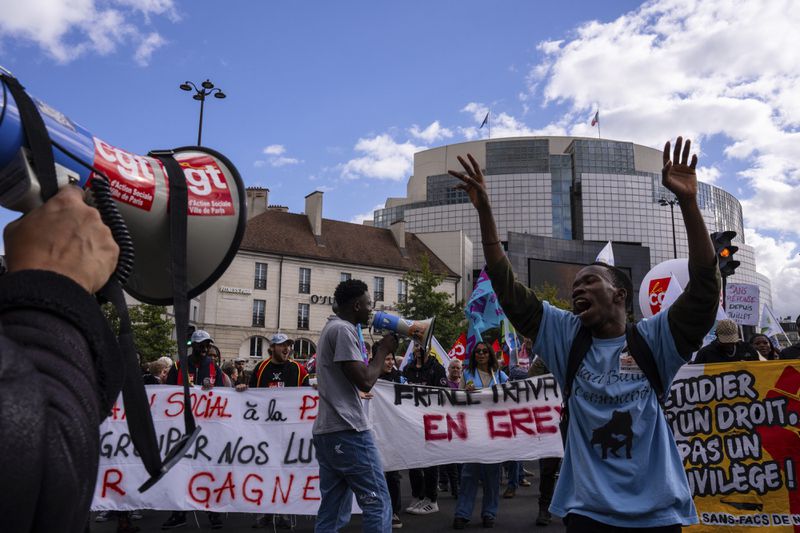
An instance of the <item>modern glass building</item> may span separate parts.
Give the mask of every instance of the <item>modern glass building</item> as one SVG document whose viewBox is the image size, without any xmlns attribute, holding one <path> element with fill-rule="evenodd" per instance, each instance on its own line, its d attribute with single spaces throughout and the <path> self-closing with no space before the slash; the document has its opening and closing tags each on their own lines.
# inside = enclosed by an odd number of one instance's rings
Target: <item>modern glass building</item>
<svg viewBox="0 0 800 533">
<path fill-rule="evenodd" d="M 501 239 L 507 244 L 509 231 L 565 240 L 596 241 L 638 245 L 649 249 L 650 267 L 674 257 L 673 245 L 677 250 L 677 257 L 687 257 L 687 243 L 679 206 L 674 205 L 674 214 L 668 202 L 675 197 L 661 185 L 662 151 L 628 142 L 576 137 L 524 137 L 483 140 L 438 147 L 415 154 L 414 173 L 408 181 L 406 198 L 388 198 L 384 208 L 374 211 L 374 226 L 386 228 L 403 219 L 409 232 L 419 233 L 463 230 L 474 243 L 480 243 L 478 218 L 465 193 L 454 188 L 458 181 L 447 174 L 447 169 L 461 169 L 456 157 L 471 153 L 485 170 L 489 192 Z M 699 183 L 699 203 L 709 231 L 736 230 L 737 258 L 742 264 L 728 282 L 759 284 L 763 293 L 762 302 L 771 304 L 768 279 L 756 275 L 756 262 L 753 249 L 745 243 L 741 205 L 733 195 L 711 184 Z M 473 248 L 473 264 L 477 270 L 483 263 L 482 248 L 476 244 Z M 673 244 L 673 220 L 676 235 Z"/>
</svg>

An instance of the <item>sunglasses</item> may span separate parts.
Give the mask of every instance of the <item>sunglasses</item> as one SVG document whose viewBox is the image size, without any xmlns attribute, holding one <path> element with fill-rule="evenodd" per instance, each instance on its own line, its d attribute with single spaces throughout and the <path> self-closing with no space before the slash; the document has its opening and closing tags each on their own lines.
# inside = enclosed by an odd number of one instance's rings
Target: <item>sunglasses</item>
<svg viewBox="0 0 800 533">
<path fill-rule="evenodd" d="M 484 353 L 488 354 L 489 352 L 489 350 L 485 349 L 479 349 L 475 350 L 475 354 Z"/>
</svg>

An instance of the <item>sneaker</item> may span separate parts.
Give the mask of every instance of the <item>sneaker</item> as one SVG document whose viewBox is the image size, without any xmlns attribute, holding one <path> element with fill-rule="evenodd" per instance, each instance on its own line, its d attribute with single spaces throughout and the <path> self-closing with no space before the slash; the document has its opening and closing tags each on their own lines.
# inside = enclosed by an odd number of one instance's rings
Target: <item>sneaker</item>
<svg viewBox="0 0 800 533">
<path fill-rule="evenodd" d="M 528 480 L 523 478 L 519 483 L 520 486 L 524 487 L 528 487 L 532 486 L 532 483 Z"/>
<path fill-rule="evenodd" d="M 484 528 L 494 528 L 495 522 L 495 518 L 490 516 L 484 516 L 482 519 L 482 524 Z"/>
<path fill-rule="evenodd" d="M 546 526 L 550 524 L 552 516 L 547 507 L 548 506 L 540 506 L 538 515 L 535 522 L 536 526 Z"/>
<path fill-rule="evenodd" d="M 515 494 L 515 490 L 513 487 L 509 487 L 504 491 L 503 496 L 503 498 L 508 499 L 514 498 Z"/>
<path fill-rule="evenodd" d="M 392 529 L 398 529 L 403 527 L 403 524 L 397 514 L 393 514 L 392 516 L 392 520 L 391 525 Z"/>
<path fill-rule="evenodd" d="M 135 510 L 131 512 L 130 518 L 133 520 L 140 520 L 144 517 L 143 516 L 140 510 Z"/>
<path fill-rule="evenodd" d="M 523 468 L 523 476 L 528 477 L 530 477 L 534 475 L 534 473 Z"/>
<path fill-rule="evenodd" d="M 213 529 L 220 529 L 224 526 L 221 518 L 220 513 L 212 512 L 208 512 L 208 519 L 212 530 Z"/>
<path fill-rule="evenodd" d="M 413 513 L 413 512 L 423 501 L 423 499 L 414 499 L 410 505 L 405 509 L 405 512 L 409 513 Z"/>
<path fill-rule="evenodd" d="M 186 514 L 182 512 L 173 512 L 167 520 L 167 521 L 162 524 L 161 529 L 163 530 L 167 530 L 179 528 L 187 525 Z"/>
<path fill-rule="evenodd" d="M 112 519 L 113 515 L 112 516 L 113 511 L 101 511 L 96 515 L 95 520 L 95 522 L 106 522 Z"/>
<path fill-rule="evenodd" d="M 437 502 L 433 502 L 426 498 L 421 501 L 419 506 L 410 511 L 411 514 L 420 515 L 425 515 L 435 513 L 439 511 L 439 507 Z"/>
<path fill-rule="evenodd" d="M 453 529 L 459 530 L 463 530 L 469 522 L 469 520 L 461 517 L 455 517 L 453 521 Z"/>
</svg>

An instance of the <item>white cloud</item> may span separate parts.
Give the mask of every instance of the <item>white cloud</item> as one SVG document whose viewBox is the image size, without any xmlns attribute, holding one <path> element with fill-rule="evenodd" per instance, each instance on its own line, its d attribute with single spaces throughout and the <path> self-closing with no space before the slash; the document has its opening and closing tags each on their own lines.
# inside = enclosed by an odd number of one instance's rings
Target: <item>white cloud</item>
<svg viewBox="0 0 800 533">
<path fill-rule="evenodd" d="M 179 20 L 172 0 L 116 0 L 112 2 L 101 2 L 94 0 L 28 0 L 21 2 L 4 0 L 1 5 L 3 15 L 0 19 L 0 39 L 11 39 L 31 42 L 37 45 L 48 55 L 58 62 L 66 63 L 84 54 L 93 52 L 102 55 L 114 53 L 119 46 L 130 45 L 135 46 L 134 59 L 139 65 L 147 65 L 154 50 L 166 43 L 157 32 L 147 30 L 153 15 L 166 16 L 174 21 Z"/>
<path fill-rule="evenodd" d="M 167 42 L 159 33 L 150 33 L 137 48 L 134 54 L 134 60 L 141 66 L 147 66 L 154 51 L 166 44 Z"/>
<path fill-rule="evenodd" d="M 660 148 L 665 140 L 680 134 L 692 138 L 699 145 L 713 136 L 724 144 L 724 155 L 745 170 L 740 173 L 744 195 L 751 195 L 742 201 L 747 224 L 758 251 L 759 270 L 777 275 L 775 294 L 779 308 L 791 305 L 797 313 L 797 283 L 796 246 L 800 239 L 800 121 L 800 56 L 796 29 L 800 24 L 800 3 L 791 1 L 749 0 L 696 1 L 692 0 L 652 0 L 608 23 L 593 21 L 579 26 L 567 40 L 540 42 L 541 61 L 531 69 L 526 80 L 530 94 L 541 91 L 546 106 L 557 105 L 566 110 L 567 119 L 551 126 L 573 135 L 596 135 L 588 120 L 599 107 L 603 137 L 629 140 Z M 712 182 L 723 179 L 718 166 L 700 170 L 703 181 Z M 525 130 L 510 119 L 506 119 L 507 128 Z"/>
<path fill-rule="evenodd" d="M 259 160 L 254 163 L 257 166 L 262 167 L 268 164 L 274 167 L 280 167 L 299 164 L 304 161 L 294 157 L 283 156 L 286 152 L 286 146 L 279 144 L 273 144 L 265 147 L 261 152 L 269 156 L 267 160 Z"/>
<path fill-rule="evenodd" d="M 335 188 L 335 187 L 323 185 L 320 185 L 315 188 L 316 191 L 325 192 L 330 192 L 336 189 Z"/>
<path fill-rule="evenodd" d="M 697 168 L 697 174 L 698 180 L 706 183 L 711 184 L 715 183 L 720 177 L 721 173 L 717 167 L 713 166 L 701 166 Z"/>
<path fill-rule="evenodd" d="M 402 181 L 408 177 L 412 169 L 414 152 L 426 149 L 426 146 L 418 146 L 409 141 L 398 143 L 389 134 L 383 134 L 370 138 L 360 138 L 353 149 L 365 155 L 347 161 L 341 168 L 341 176 L 346 179 L 371 178 L 382 180 Z"/>
<path fill-rule="evenodd" d="M 439 140 L 453 137 L 453 132 L 449 129 L 441 126 L 438 120 L 436 120 L 423 130 L 420 130 L 418 126 L 415 124 L 409 129 L 409 133 L 414 137 L 422 140 L 428 143 L 433 143 Z"/>
<path fill-rule="evenodd" d="M 274 144 L 268 146 L 263 149 L 263 154 L 274 155 L 282 155 L 286 150 L 284 146 L 278 144 Z"/>
<path fill-rule="evenodd" d="M 369 211 L 361 214 L 354 215 L 350 220 L 351 224 L 352 223 L 362 224 L 365 220 L 373 220 L 373 214 L 375 210 L 384 208 L 384 204 L 378 204 Z"/>
<path fill-rule="evenodd" d="M 796 296 L 800 293 L 800 259 L 797 242 L 777 239 L 761 234 L 755 230 L 746 228 L 745 233 L 747 243 L 755 248 L 759 263 L 759 271 L 771 278 L 773 305 L 775 314 L 784 316 L 797 314 Z"/>
<path fill-rule="evenodd" d="M 293 165 L 297 164 L 302 161 L 296 158 L 279 156 L 274 158 L 270 159 L 270 164 L 274 167 L 280 167 L 288 165 Z"/>
</svg>

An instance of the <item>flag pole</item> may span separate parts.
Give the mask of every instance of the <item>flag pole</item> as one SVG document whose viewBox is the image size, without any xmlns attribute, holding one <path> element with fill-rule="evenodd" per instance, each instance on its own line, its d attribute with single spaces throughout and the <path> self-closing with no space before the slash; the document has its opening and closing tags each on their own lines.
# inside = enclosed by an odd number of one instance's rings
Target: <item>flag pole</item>
<svg viewBox="0 0 800 533">
<path fill-rule="evenodd" d="M 490 109 L 487 113 L 487 126 L 489 139 L 491 139 L 491 118 L 490 113 L 491 113 Z"/>
<path fill-rule="evenodd" d="M 599 106 L 598 104 L 597 113 L 597 123 L 598 135 L 598 139 L 602 138 L 601 137 L 600 123 L 599 110 Z"/>
</svg>

